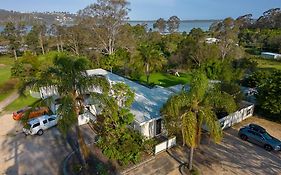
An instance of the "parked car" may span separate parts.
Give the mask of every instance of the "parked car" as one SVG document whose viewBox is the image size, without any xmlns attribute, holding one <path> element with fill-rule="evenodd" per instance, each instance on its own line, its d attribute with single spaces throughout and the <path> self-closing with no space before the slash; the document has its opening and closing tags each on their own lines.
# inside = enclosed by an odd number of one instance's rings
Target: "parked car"
<svg viewBox="0 0 281 175">
<path fill-rule="evenodd" d="M 39 116 L 44 115 L 48 113 L 49 113 L 49 108 L 45 107 L 37 107 L 39 108 L 35 108 L 35 110 L 30 112 L 29 114 L 29 118 L 34 118 Z M 20 120 L 24 115 L 24 113 L 31 109 L 31 107 L 27 107 L 25 108 L 24 108 L 18 111 L 13 113 L 13 119 L 16 120 Z"/>
<path fill-rule="evenodd" d="M 250 124 L 246 126 L 245 126 L 240 129 L 238 134 L 241 139 L 246 141 L 246 140 L 253 143 L 258 145 L 264 147 L 265 150 L 270 151 L 274 150 L 279 151 L 281 150 L 281 141 L 276 138 L 275 138 L 268 133 L 264 128 L 258 125 L 254 124 Z"/>
<path fill-rule="evenodd" d="M 33 135 L 37 134 L 38 135 L 42 135 L 44 132 L 44 130 L 48 129 L 58 124 L 58 119 L 57 115 L 44 115 L 37 118 L 30 119 L 25 126 L 24 125 L 23 132 L 27 135 Z"/>
</svg>

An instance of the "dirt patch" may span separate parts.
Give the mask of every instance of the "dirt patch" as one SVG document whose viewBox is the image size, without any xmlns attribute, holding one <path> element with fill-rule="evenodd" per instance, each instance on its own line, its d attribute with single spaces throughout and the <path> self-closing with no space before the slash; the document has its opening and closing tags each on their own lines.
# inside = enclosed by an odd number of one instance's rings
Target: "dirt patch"
<svg viewBox="0 0 281 175">
<path fill-rule="evenodd" d="M 0 64 L 0 68 L 6 67 L 6 65 L 4 64 Z"/>
</svg>

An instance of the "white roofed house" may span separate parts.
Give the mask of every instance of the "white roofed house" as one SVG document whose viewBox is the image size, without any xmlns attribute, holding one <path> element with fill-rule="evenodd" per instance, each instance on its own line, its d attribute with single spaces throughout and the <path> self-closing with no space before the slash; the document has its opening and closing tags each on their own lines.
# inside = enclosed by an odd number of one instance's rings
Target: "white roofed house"
<svg viewBox="0 0 281 175">
<path fill-rule="evenodd" d="M 151 138 L 158 135 L 162 133 L 163 126 L 160 111 L 162 107 L 166 102 L 171 95 L 177 91 L 181 91 L 182 84 L 177 87 L 170 89 L 157 86 L 157 87 L 153 88 L 149 88 L 120 76 L 109 72 L 105 70 L 101 69 L 95 69 L 93 70 L 89 70 L 86 72 L 90 75 L 99 75 L 104 76 L 108 79 L 111 84 L 120 83 L 124 83 L 129 86 L 131 90 L 133 90 L 135 94 L 135 98 L 130 111 L 135 117 L 132 127 L 137 130 L 145 136 Z"/>
<path fill-rule="evenodd" d="M 140 133 L 148 138 L 151 138 L 161 134 L 163 129 L 162 119 L 161 118 L 160 111 L 162 107 L 166 102 L 170 96 L 176 92 L 178 92 L 182 89 L 183 85 L 179 85 L 167 88 L 162 88 L 164 87 L 157 86 L 153 88 L 149 88 L 130 80 L 123 77 L 102 69 L 95 69 L 91 70 L 87 70 L 88 76 L 104 76 L 108 80 L 111 85 L 118 83 L 124 83 L 129 86 L 129 87 L 135 94 L 134 101 L 132 104 L 130 111 L 135 116 L 134 121 L 131 126 L 136 130 L 138 130 Z M 52 96 L 56 96 L 58 99 L 58 93 L 55 88 L 40 88 L 40 94 L 41 98 L 44 98 Z M 95 110 L 91 111 L 99 111 L 98 106 L 91 102 L 89 102 L 93 100 L 87 100 L 87 104 Z M 89 91 L 102 93 L 100 89 L 94 87 Z M 59 107 L 54 104 L 51 108 L 54 111 Z"/>
<path fill-rule="evenodd" d="M 274 59 L 281 59 L 281 54 L 274 53 L 268 52 L 261 52 L 261 56 L 265 58 Z"/>
</svg>

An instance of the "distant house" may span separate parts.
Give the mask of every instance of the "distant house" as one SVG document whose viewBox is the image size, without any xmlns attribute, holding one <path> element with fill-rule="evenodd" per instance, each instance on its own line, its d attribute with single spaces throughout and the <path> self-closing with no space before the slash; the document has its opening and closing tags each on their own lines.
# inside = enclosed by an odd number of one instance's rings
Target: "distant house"
<svg viewBox="0 0 281 175">
<path fill-rule="evenodd" d="M 8 53 L 8 46 L 0 46 L 0 52 L 1 54 L 5 54 Z"/>
<path fill-rule="evenodd" d="M 281 54 L 274 53 L 268 52 L 261 52 L 261 56 L 265 58 L 274 59 L 281 59 Z"/>
<path fill-rule="evenodd" d="M 210 44 L 219 42 L 219 39 L 215 38 L 213 38 L 209 37 L 211 38 L 206 38 L 205 41 L 207 44 Z"/>
</svg>

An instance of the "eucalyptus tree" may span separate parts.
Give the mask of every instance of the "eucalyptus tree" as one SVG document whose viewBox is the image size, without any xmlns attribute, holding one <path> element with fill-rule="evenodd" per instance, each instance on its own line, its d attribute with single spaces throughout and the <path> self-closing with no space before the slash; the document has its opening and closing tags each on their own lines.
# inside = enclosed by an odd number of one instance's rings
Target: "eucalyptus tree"
<svg viewBox="0 0 281 175">
<path fill-rule="evenodd" d="M 168 19 L 167 23 L 168 31 L 171 33 L 177 32 L 179 28 L 180 23 L 180 19 L 176 16 L 172 16 Z"/>
<path fill-rule="evenodd" d="M 142 45 L 141 43 L 138 49 L 139 53 L 139 60 L 138 64 L 143 65 L 140 67 L 143 67 L 146 77 L 146 80 L 149 85 L 149 82 L 150 74 L 154 71 L 161 69 L 166 63 L 167 61 L 160 49 L 157 45 L 148 43 L 143 43 Z"/>
<path fill-rule="evenodd" d="M 128 17 L 128 12 L 129 10 L 128 5 L 129 3 L 125 0 L 97 0 L 97 2 L 88 6 L 82 10 L 79 11 L 79 16 L 81 19 L 81 24 L 90 27 L 95 37 L 95 42 L 94 42 L 96 49 L 105 54 L 113 54 L 115 50 L 116 50 L 118 46 L 116 42 L 123 39 L 119 36 L 125 32 L 122 27 L 126 22 L 129 18 Z M 123 44 L 119 42 L 120 46 Z"/>
<path fill-rule="evenodd" d="M 160 18 L 157 20 L 156 21 L 153 25 L 153 28 L 156 29 L 157 28 L 160 33 L 164 33 L 166 29 L 167 25 L 167 22 L 162 18 Z"/>
<path fill-rule="evenodd" d="M 16 25 L 14 23 L 10 22 L 8 22 L 5 26 L 5 27 L 2 33 L 1 34 L 3 35 L 4 39 L 8 40 L 9 42 L 9 49 L 13 54 L 16 61 L 17 59 L 17 52 L 19 48 L 21 43 L 19 32 L 17 29 Z"/>
<path fill-rule="evenodd" d="M 36 23 L 32 28 L 30 32 L 28 34 L 26 38 L 27 46 L 28 44 L 29 49 L 35 53 L 37 53 L 37 48 L 40 48 L 41 52 L 43 55 L 45 54 L 46 36 L 47 29 L 45 24 L 41 23 Z"/>
<path fill-rule="evenodd" d="M 219 40 L 218 46 L 219 46 L 221 54 L 220 55 L 220 56 L 223 62 L 225 60 L 227 56 L 231 56 L 230 53 L 235 49 L 236 45 L 238 42 L 238 37 L 239 27 L 234 19 L 230 18 L 227 18 L 222 21 L 216 24 L 217 25 L 212 25 L 210 30 L 213 32 L 214 36 L 218 38 Z"/>
<path fill-rule="evenodd" d="M 189 169 L 192 170 L 192 165 L 194 149 L 198 147 L 200 143 L 202 131 L 202 126 L 207 126 L 210 136 L 217 144 L 222 138 L 222 131 L 218 122 L 215 111 L 216 109 L 220 109 L 222 108 L 228 112 L 231 112 L 235 110 L 236 106 L 235 102 L 231 96 L 225 93 L 216 90 L 209 86 L 207 77 L 202 73 L 196 72 L 193 77 L 191 84 L 191 88 L 189 92 L 183 91 L 169 98 L 167 102 L 163 107 L 161 111 L 164 118 L 165 127 L 168 131 L 169 134 L 181 134 L 183 143 L 190 147 L 189 162 Z"/>
<path fill-rule="evenodd" d="M 48 68 L 44 70 L 37 76 L 24 83 L 20 89 L 22 93 L 25 90 L 30 88 L 39 90 L 40 88 L 44 87 L 47 89 L 56 89 L 60 98 L 60 105 L 58 109 L 57 114 L 60 118 L 58 122 L 58 126 L 61 131 L 65 134 L 73 127 L 75 127 L 76 135 L 74 139 L 78 138 L 77 139 L 81 162 L 84 166 L 89 155 L 89 151 L 86 146 L 79 127 L 78 124 L 78 119 L 79 113 L 84 110 L 84 93 L 91 93 L 89 90 L 93 87 L 100 88 L 104 94 L 107 94 L 109 85 L 106 79 L 101 77 L 93 76 L 89 76 L 86 71 L 89 65 L 89 61 L 82 57 L 75 57 L 64 54 L 59 54 L 54 58 L 53 65 Z M 92 93 L 93 98 L 97 98 L 99 95 Z"/>
</svg>

